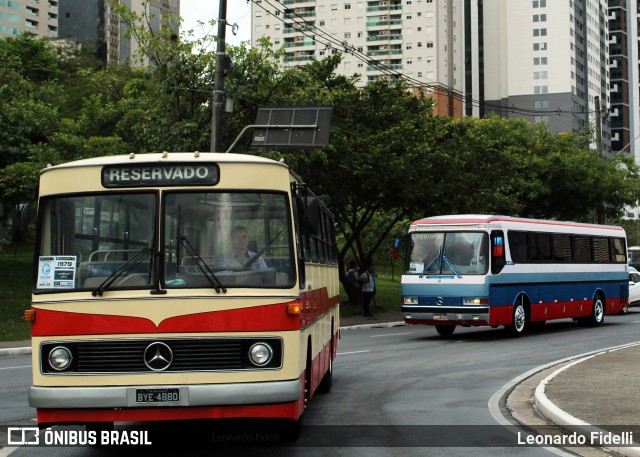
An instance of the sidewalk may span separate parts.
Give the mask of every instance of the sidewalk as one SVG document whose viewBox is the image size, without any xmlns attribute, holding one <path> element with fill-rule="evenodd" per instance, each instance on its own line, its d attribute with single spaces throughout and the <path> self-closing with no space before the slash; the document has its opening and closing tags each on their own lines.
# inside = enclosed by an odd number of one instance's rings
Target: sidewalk
<svg viewBox="0 0 640 457">
<path fill-rule="evenodd" d="M 640 359 L 640 343 L 634 343 L 627 346 L 603 351 L 583 357 L 562 365 L 541 381 L 536 389 L 534 397 L 534 406 L 546 419 L 566 430 L 570 433 L 574 432 L 591 438 L 612 432 L 622 438 L 627 438 L 634 442 L 632 446 L 627 443 L 605 443 L 601 445 L 623 456 L 640 456 L 640 401 L 640 389 L 636 384 Z"/>
</svg>

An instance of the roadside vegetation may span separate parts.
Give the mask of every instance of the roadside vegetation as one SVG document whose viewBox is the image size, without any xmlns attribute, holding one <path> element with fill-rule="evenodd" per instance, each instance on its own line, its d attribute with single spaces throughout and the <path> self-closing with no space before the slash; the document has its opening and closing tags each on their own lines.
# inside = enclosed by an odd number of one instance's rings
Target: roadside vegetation
<svg viewBox="0 0 640 457">
<path fill-rule="evenodd" d="M 378 80 L 363 87 L 355 86 L 358 79 L 335 74 L 344 57 L 339 53 L 291 69 L 282 66 L 283 48 L 276 49 L 266 36 L 252 49 L 248 43 L 226 47 L 234 64 L 225 70 L 225 95 L 234 99 L 234 113 L 225 113 L 222 120 L 222 144 L 225 151 L 245 126 L 254 124 L 259 106 L 321 105 L 334 107 L 329 146 L 322 150 L 304 151 L 251 150 L 249 134 L 240 140 L 234 152 L 258 154 L 284 161 L 322 198 L 336 218 L 341 281 L 345 279 L 345 265 L 353 258 L 360 266 L 374 260 L 381 278 L 379 293 L 385 306 L 399 306 L 400 258 L 395 266 L 395 282 L 385 268 L 389 264 L 394 239 L 403 237 L 411 220 L 435 215 L 477 213 L 595 222 L 599 211 L 609 224 L 619 220 L 626 205 L 634 206 L 640 198 L 640 168 L 624 153 L 605 160 L 592 146 L 592 131 L 552 134 L 545 123 L 536 124 L 520 119 L 433 116 L 434 101 L 426 90 L 415 95 L 403 80 Z M 33 222 L 16 217 L 16 209 L 29 202 L 32 215 L 35 205 L 38 172 L 47 165 L 98 156 L 169 151 L 209 151 L 210 145 L 212 102 L 215 77 L 215 36 L 192 41 L 188 32 L 181 36 L 145 31 L 147 18 L 134 16 L 123 7 L 118 10 L 138 40 L 150 66 L 104 65 L 86 53 L 89 47 L 63 49 L 30 34 L 0 39 L 0 151 L 0 238 L 15 243 L 31 239 L 24 227 Z M 31 256 L 21 257 L 10 247 L 1 252 L 2 271 L 1 337 L 18 338 L 27 335 L 16 313 L 26 306 L 21 287 L 29 288 Z"/>
<path fill-rule="evenodd" d="M 26 340 L 30 338 L 30 325 L 23 320 L 24 311 L 30 308 L 32 267 L 33 261 L 33 246 L 27 243 L 20 243 L 11 245 L 5 244 L 0 247 L 0 341 L 7 341 Z"/>
</svg>

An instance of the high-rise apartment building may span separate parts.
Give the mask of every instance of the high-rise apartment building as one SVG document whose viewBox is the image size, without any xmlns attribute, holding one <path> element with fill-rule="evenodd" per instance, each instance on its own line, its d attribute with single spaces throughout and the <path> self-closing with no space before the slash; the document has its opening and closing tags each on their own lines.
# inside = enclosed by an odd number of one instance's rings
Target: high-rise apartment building
<svg viewBox="0 0 640 457">
<path fill-rule="evenodd" d="M 622 0 L 349 0 L 252 0 L 252 44 L 261 36 L 268 35 L 276 47 L 285 46 L 286 52 L 285 65 L 300 65 L 338 51 L 345 53 L 339 72 L 346 75 L 360 74 L 362 84 L 381 78 L 404 77 L 418 90 L 425 89 L 436 96 L 438 114 L 485 116 L 493 113 L 506 117 L 522 117 L 534 122 L 547 122 L 552 132 L 573 131 L 601 127 L 601 140 L 598 145 L 606 156 L 611 154 L 640 132 L 633 123 L 637 116 L 637 101 L 626 102 L 627 111 L 636 110 L 623 127 L 615 116 L 625 116 L 623 98 L 637 93 L 638 84 L 610 69 L 610 47 L 614 63 L 632 40 L 623 35 L 625 46 L 618 46 L 608 30 L 616 18 L 624 18 L 626 28 L 637 38 L 636 16 L 614 12 L 615 9 L 629 11 L 631 2 Z M 610 88 L 622 90 L 611 99 Z M 619 68 L 631 64 L 620 61 Z M 623 87 L 632 87 L 627 95 Z"/>
<path fill-rule="evenodd" d="M 138 43 L 133 39 L 126 37 L 126 31 L 128 27 L 112 9 L 111 4 L 108 0 L 0 0 L 0 36 L 16 36 L 24 31 L 45 37 L 67 39 L 94 48 L 97 56 L 109 63 L 123 63 L 128 62 L 135 65 L 148 63 L 145 59 L 137 60 Z M 149 19 L 148 24 L 154 30 L 160 30 L 162 23 L 161 19 L 164 14 L 177 18 L 172 26 L 178 35 L 178 19 L 180 12 L 180 0 L 120 0 L 119 2 L 141 16 L 144 11 Z"/>
<path fill-rule="evenodd" d="M 640 134 L 640 116 L 638 50 L 638 0 L 609 0 L 609 30 L 610 42 L 609 46 L 610 62 L 609 68 L 610 76 L 612 151 L 627 154 L 635 157 L 636 163 L 640 163 L 640 142 L 637 138 Z"/>
<path fill-rule="evenodd" d="M 332 53 L 343 52 L 344 58 L 338 71 L 345 75 L 359 74 L 362 85 L 381 78 L 407 77 L 416 89 L 430 92 L 437 99 L 436 108 L 440 115 L 463 115 L 461 97 L 464 87 L 464 69 L 462 48 L 463 36 L 463 0 L 284 0 L 280 2 L 269 0 L 254 0 L 252 7 L 252 26 L 251 41 L 254 45 L 261 36 L 268 35 L 276 48 L 284 46 L 286 50 L 285 64 L 291 67 L 304 64 L 312 60 L 319 60 Z"/>
<path fill-rule="evenodd" d="M 478 8 L 474 15 L 482 19 L 481 34 L 470 41 L 482 44 L 477 47 L 478 53 L 471 53 L 471 59 L 482 59 L 482 72 L 467 88 L 473 98 L 479 100 L 480 115 L 495 113 L 505 117 L 522 117 L 534 122 L 547 122 L 552 132 L 577 131 L 590 127 L 596 129 L 600 124 L 602 133 L 601 144 L 603 155 L 611 154 L 609 75 L 609 22 L 606 2 L 599 0 L 569 0 L 565 1 L 537 0 L 510 1 L 506 0 L 486 0 L 472 3 Z"/>
<path fill-rule="evenodd" d="M 59 0 L 0 0 L 0 37 L 5 36 L 16 36 L 23 32 L 30 32 L 37 35 L 45 37 L 57 37 L 58 31 L 58 16 Z"/>
<path fill-rule="evenodd" d="M 60 0 L 60 9 L 59 37 L 69 39 L 95 48 L 96 55 L 108 63 L 118 63 L 122 64 L 128 62 L 133 65 L 148 65 L 147 59 L 140 60 L 136 53 L 139 46 L 135 39 L 126 36 L 127 24 L 121 21 L 119 15 L 115 13 L 109 1 L 103 0 Z M 163 15 L 168 15 L 178 18 L 180 11 L 180 0 L 119 0 L 121 4 L 140 15 L 145 13 L 149 19 L 148 23 L 152 30 L 160 30 L 162 23 L 161 19 Z M 175 29 L 177 35 L 178 29 L 176 20 Z"/>
</svg>

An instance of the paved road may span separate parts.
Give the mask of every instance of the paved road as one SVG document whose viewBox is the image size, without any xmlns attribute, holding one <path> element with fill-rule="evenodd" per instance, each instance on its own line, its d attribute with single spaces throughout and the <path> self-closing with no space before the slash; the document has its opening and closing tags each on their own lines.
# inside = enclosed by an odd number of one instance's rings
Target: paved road
<svg viewBox="0 0 640 457">
<path fill-rule="evenodd" d="M 317 396 L 312 400 L 305 418 L 305 430 L 297 446 L 277 450 L 280 455 L 518 455 L 553 455 L 551 450 L 520 445 L 515 434 L 496 425 L 506 408 L 499 393 L 516 378 L 539 367 L 570 356 L 637 341 L 640 313 L 633 312 L 628 315 L 608 317 L 604 326 L 594 329 L 582 328 L 567 320 L 549 323 L 543 329 L 519 339 L 507 339 L 501 329 L 458 329 L 451 340 L 441 340 L 433 328 L 419 327 L 364 328 L 343 331 L 339 354 L 335 365 L 334 388 L 330 394 Z M 34 412 L 24 402 L 11 403 L 10 398 L 23 396 L 30 381 L 28 370 L 22 367 L 29 364 L 27 357 L 12 357 L 1 361 L 0 384 L 10 386 L 2 391 L 1 404 L 11 407 L 0 409 L 0 422 L 27 421 Z M 98 451 L 88 448 L 29 449 L 21 448 L 10 454 L 17 457 L 39 455 L 55 456 L 72 455 L 93 455 Z M 154 438 L 172 436 L 172 444 L 188 448 L 194 439 L 193 429 L 156 427 Z M 205 453 L 237 455 L 238 448 L 231 449 L 207 442 Z M 272 454 L 274 450 L 265 443 L 269 435 L 264 435 L 261 449 L 240 448 L 244 452 Z M 212 431 L 199 431 L 208 441 Z"/>
</svg>

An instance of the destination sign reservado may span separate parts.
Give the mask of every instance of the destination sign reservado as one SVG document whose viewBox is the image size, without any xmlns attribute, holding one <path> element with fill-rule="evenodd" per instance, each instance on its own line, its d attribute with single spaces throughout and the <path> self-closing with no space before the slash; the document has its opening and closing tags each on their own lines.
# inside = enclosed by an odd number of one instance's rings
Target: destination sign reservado
<svg viewBox="0 0 640 457">
<path fill-rule="evenodd" d="M 126 187 L 169 186 L 185 186 L 216 185 L 219 180 L 219 168 L 213 163 L 172 163 L 168 164 L 122 165 L 105 166 L 102 170 L 102 185 L 107 188 Z"/>
</svg>

